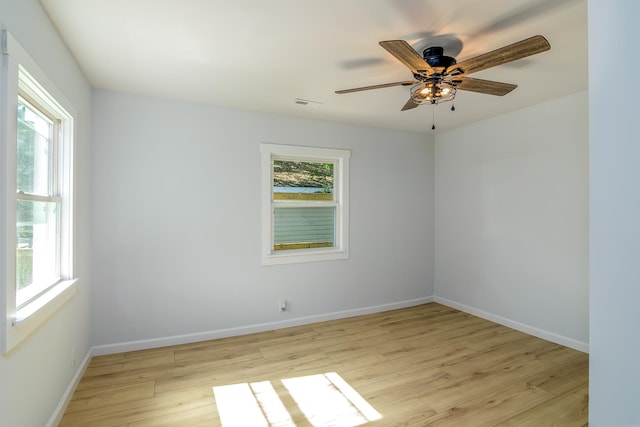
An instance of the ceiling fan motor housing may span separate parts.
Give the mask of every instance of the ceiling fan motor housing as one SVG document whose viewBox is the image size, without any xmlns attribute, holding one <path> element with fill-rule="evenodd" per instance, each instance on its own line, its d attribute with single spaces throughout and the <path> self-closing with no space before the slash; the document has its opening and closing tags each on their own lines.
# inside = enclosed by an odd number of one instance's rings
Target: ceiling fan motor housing
<svg viewBox="0 0 640 427">
<path fill-rule="evenodd" d="M 435 46 L 426 48 L 423 52 L 423 57 L 426 62 L 433 68 L 439 69 L 440 68 L 445 69 L 450 66 L 456 64 L 456 59 L 452 57 L 446 56 L 444 54 L 444 49 L 441 47 Z"/>
</svg>

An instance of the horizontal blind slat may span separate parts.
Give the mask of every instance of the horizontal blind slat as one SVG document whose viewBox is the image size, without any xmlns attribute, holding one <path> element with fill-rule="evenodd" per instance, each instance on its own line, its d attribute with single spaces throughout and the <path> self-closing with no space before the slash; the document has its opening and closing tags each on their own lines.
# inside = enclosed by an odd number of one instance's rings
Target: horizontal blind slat
<svg viewBox="0 0 640 427">
<path fill-rule="evenodd" d="M 331 207 L 302 207 L 298 208 L 274 208 L 274 244 L 331 242 L 329 243 L 333 243 L 335 234 L 335 208 Z"/>
</svg>

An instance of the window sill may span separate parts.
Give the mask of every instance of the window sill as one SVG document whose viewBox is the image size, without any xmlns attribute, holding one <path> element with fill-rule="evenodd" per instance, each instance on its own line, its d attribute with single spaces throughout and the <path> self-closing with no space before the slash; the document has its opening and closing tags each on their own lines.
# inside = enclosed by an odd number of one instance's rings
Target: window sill
<svg viewBox="0 0 640 427">
<path fill-rule="evenodd" d="M 13 315 L 8 316 L 2 327 L 4 331 L 0 346 L 2 354 L 7 354 L 13 350 L 39 327 L 43 325 L 52 316 L 68 301 L 77 293 L 77 279 L 72 279 L 59 282 L 33 301 L 16 310 L 9 307 L 9 312 L 15 310 Z"/>
<path fill-rule="evenodd" d="M 262 265 L 274 265 L 298 263 L 324 261 L 349 259 L 349 255 L 347 250 L 342 249 L 330 248 L 332 249 L 308 251 L 310 250 L 287 250 L 286 253 L 271 253 L 263 256 Z"/>
<path fill-rule="evenodd" d="M 73 279 L 59 282 L 39 297 L 17 310 L 11 326 L 32 330 L 30 329 L 34 329 L 42 323 L 56 311 L 77 292 L 77 288 L 76 283 L 77 279 Z"/>
</svg>

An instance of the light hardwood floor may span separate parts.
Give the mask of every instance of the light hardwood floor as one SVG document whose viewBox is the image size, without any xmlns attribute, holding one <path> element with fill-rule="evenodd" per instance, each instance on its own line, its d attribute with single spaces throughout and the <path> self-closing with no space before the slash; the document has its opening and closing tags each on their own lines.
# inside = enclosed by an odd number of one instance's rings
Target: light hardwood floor
<svg viewBox="0 0 640 427">
<path fill-rule="evenodd" d="M 436 303 L 411 308 L 237 337 L 141 351 L 94 357 L 77 388 L 59 426 L 161 427 L 166 426 L 326 426 L 582 426 L 588 423 L 588 358 L 586 354 L 551 343 Z"/>
</svg>

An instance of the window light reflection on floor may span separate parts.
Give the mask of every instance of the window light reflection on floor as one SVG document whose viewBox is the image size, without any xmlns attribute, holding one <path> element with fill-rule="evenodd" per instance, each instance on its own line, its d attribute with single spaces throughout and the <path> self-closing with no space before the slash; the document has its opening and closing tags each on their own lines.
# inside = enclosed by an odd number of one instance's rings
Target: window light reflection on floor
<svg viewBox="0 0 640 427">
<path fill-rule="evenodd" d="M 213 387 L 214 394 L 222 427 L 270 426 L 295 426 L 294 418 L 283 401 L 289 402 L 289 406 L 295 405 L 294 411 L 302 414 L 312 426 L 327 426 L 356 427 L 381 418 L 380 414 L 354 389 L 336 372 L 283 379 L 275 385 L 268 381 L 245 383 Z"/>
</svg>

